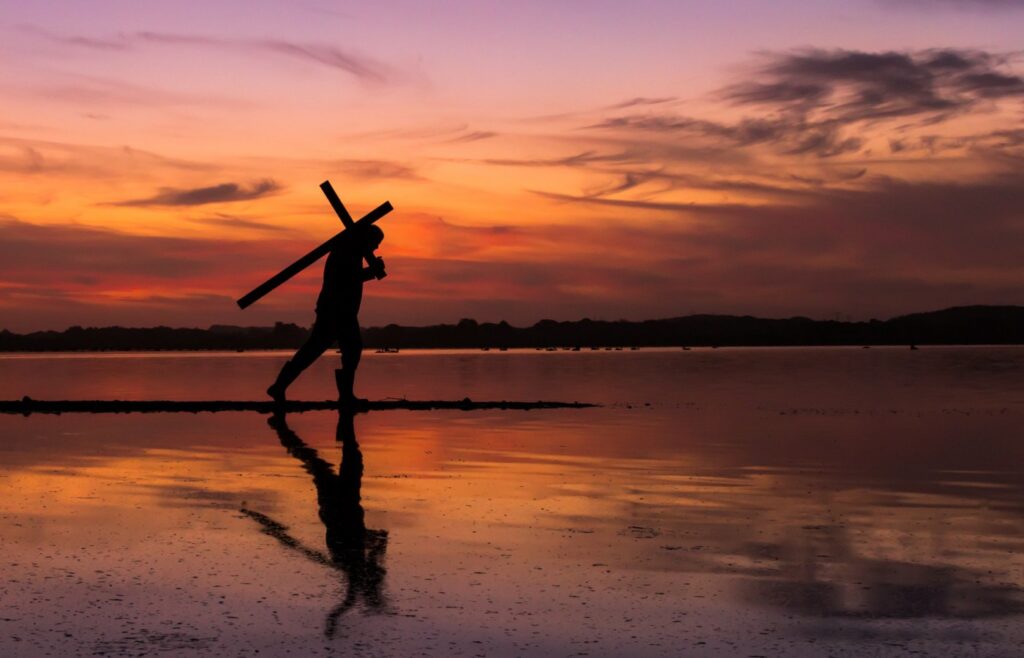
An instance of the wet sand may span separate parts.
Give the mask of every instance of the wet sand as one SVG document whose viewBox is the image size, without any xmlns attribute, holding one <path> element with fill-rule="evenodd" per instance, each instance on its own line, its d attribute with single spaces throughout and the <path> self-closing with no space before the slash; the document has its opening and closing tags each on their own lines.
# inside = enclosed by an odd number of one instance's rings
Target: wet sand
<svg viewBox="0 0 1024 658">
<path fill-rule="evenodd" d="M 567 355 L 401 355 L 367 360 L 366 394 L 380 396 L 400 381 L 408 394 L 513 399 L 543 383 L 564 398 L 595 400 L 601 408 L 370 413 L 348 419 L 332 411 L 312 411 L 272 422 L 255 413 L 1 416 L 0 517 L 0 653 L 6 656 L 83 655 L 846 656 L 1017 656 L 1024 650 L 1024 516 L 1022 350 L 864 353 L 837 350 Z M 163 375 L 145 385 L 147 393 L 209 393 L 174 379 L 205 362 L 109 360 L 75 364 L 29 361 L 33 372 L 92 372 L 90 390 L 110 396 L 159 367 Z M 275 361 L 226 357 L 219 370 L 236 374 L 216 386 L 228 396 Z M 0 370 L 25 380 L 28 367 L 7 361 Z"/>
<path fill-rule="evenodd" d="M 112 413 L 213 413 L 229 411 L 252 411 L 265 414 L 280 413 L 301 413 L 306 411 L 327 410 L 362 412 L 394 410 L 425 411 L 452 409 L 467 411 L 492 409 L 529 411 L 537 409 L 584 408 L 597 405 L 577 402 L 539 401 L 476 401 L 466 398 L 459 400 L 362 400 L 354 404 L 341 404 L 336 400 L 309 401 L 305 400 L 290 400 L 280 403 L 267 400 L 250 401 L 238 400 L 37 400 L 26 396 L 19 400 L 0 400 L 0 413 L 29 415 L 40 414 L 83 413 L 87 414 Z"/>
</svg>

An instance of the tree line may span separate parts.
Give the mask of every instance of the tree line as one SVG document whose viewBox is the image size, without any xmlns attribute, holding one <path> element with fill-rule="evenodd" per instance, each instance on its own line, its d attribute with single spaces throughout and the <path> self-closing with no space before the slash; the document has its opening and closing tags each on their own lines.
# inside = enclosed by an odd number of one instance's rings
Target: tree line
<svg viewBox="0 0 1024 658">
<path fill-rule="evenodd" d="M 543 320 L 529 327 L 515 327 L 506 322 L 482 323 L 466 318 L 457 323 L 415 327 L 392 325 L 362 329 L 366 348 L 580 348 L 603 347 L 880 345 L 975 344 L 1024 344 L 1024 306 L 969 306 L 901 316 L 887 320 L 852 321 L 818 320 L 802 317 L 775 319 L 726 315 L 697 315 L 645 321 L 608 321 L 587 319 L 572 321 Z M 244 350 L 293 349 L 302 344 L 309 330 L 296 324 L 278 323 L 271 327 L 246 327 L 215 325 L 208 328 L 180 328 L 72 327 L 63 331 L 44 331 L 20 334 L 0 330 L 0 351 Z"/>
</svg>

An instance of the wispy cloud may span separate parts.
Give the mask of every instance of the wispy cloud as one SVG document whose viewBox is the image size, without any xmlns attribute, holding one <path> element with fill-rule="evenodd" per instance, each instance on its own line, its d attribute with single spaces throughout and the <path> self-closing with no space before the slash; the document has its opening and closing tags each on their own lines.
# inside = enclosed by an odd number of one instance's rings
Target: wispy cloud
<svg viewBox="0 0 1024 658">
<path fill-rule="evenodd" d="M 659 105 L 675 101 L 677 97 L 658 97 L 654 98 L 646 97 L 635 97 L 609 106 L 605 109 L 623 109 L 633 107 Z"/>
<path fill-rule="evenodd" d="M 216 166 L 195 161 L 173 158 L 149 151 L 126 146 L 118 147 L 107 147 L 46 140 L 0 137 L 0 170 L 20 174 L 36 174 L 43 175 L 64 174 L 92 178 L 123 176 L 125 171 L 157 170 L 188 171 L 213 171 Z"/>
<path fill-rule="evenodd" d="M 332 161 L 326 164 L 330 169 L 338 171 L 352 178 L 362 180 L 389 179 L 395 180 L 418 181 L 423 179 L 413 167 L 398 162 L 383 160 L 369 160 L 348 159 Z"/>
<path fill-rule="evenodd" d="M 400 76 L 393 68 L 371 57 L 350 51 L 328 44 L 306 43 L 280 39 L 258 39 L 232 38 L 147 31 L 120 33 L 106 37 L 56 34 L 33 26 L 25 26 L 23 29 L 55 43 L 81 48 L 112 52 L 133 50 L 145 45 L 188 46 L 245 52 L 252 54 L 268 54 L 296 59 L 342 71 L 365 83 L 379 85 L 395 82 Z"/>
<path fill-rule="evenodd" d="M 492 138 L 498 135 L 498 133 L 491 131 L 470 131 L 447 140 L 446 143 L 468 143 Z"/>
<path fill-rule="evenodd" d="M 523 159 L 514 159 L 496 158 L 483 160 L 485 163 L 493 165 L 523 167 L 569 167 L 589 165 L 594 163 L 621 162 L 635 161 L 635 156 L 627 152 L 607 153 L 602 153 L 594 151 L 585 151 L 568 156 L 557 158 Z"/>
<path fill-rule="evenodd" d="M 231 229 L 245 229 L 264 232 L 279 233 L 289 233 L 293 231 L 290 227 L 268 223 L 252 219 L 218 213 L 213 216 L 207 217 L 189 218 L 188 221 L 199 224 Z"/>
<path fill-rule="evenodd" d="M 270 195 L 280 190 L 281 186 L 273 180 L 265 179 L 246 186 L 231 182 L 208 187 L 192 188 L 163 188 L 155 195 L 148 197 L 111 203 L 110 205 L 135 207 L 154 206 L 189 206 L 250 200 Z"/>
<path fill-rule="evenodd" d="M 797 117 L 763 117 L 743 119 L 734 123 L 727 123 L 676 115 L 639 115 L 614 117 L 586 127 L 601 130 L 620 130 L 658 134 L 687 134 L 724 142 L 730 147 L 743 147 L 764 144 L 776 145 L 783 153 L 792 155 L 811 154 L 823 157 L 830 157 L 858 150 L 864 141 L 857 137 L 842 137 L 839 132 L 841 125 L 835 122 L 813 122 Z"/>
<path fill-rule="evenodd" d="M 163 107 L 170 106 L 207 106 L 237 108 L 247 108 L 248 104 L 235 98 L 222 95 L 179 92 L 146 85 L 140 85 L 105 77 L 76 74 L 65 74 L 34 88 L 30 93 L 38 96 L 65 101 L 78 106 L 117 105 Z"/>
<path fill-rule="evenodd" d="M 624 209 L 634 209 L 658 211 L 674 213 L 704 213 L 719 214 L 737 211 L 749 206 L 742 205 L 669 201 L 664 201 L 649 199 L 618 199 L 599 196 L 580 196 L 536 190 L 531 190 L 532 193 L 556 202 L 568 202 L 607 206 Z"/>
</svg>

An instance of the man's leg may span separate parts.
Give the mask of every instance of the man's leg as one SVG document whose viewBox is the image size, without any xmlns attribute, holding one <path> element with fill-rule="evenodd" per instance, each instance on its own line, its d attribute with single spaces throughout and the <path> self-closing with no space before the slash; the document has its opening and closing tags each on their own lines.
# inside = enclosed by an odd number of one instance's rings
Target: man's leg
<svg viewBox="0 0 1024 658">
<path fill-rule="evenodd" d="M 328 348 L 333 340 L 334 329 L 329 322 L 324 321 L 318 316 L 305 343 L 300 347 L 292 358 L 284 364 L 275 382 L 267 389 L 267 393 L 277 402 L 284 402 L 286 390 L 291 383 Z"/>
<path fill-rule="evenodd" d="M 353 390 L 355 376 L 361 357 L 363 347 L 357 317 L 345 318 L 339 323 L 337 338 L 341 355 L 342 369 L 335 371 L 340 402 L 364 402 L 356 397 Z"/>
</svg>

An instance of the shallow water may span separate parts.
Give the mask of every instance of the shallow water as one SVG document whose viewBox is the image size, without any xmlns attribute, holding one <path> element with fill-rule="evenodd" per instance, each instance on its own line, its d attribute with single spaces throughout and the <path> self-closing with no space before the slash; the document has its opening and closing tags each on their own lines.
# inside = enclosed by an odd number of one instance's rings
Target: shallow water
<svg viewBox="0 0 1024 658">
<path fill-rule="evenodd" d="M 253 413 L 0 416 L 0 655 L 400 655 L 863 656 L 884 655 L 1017 656 L 1024 650 L 1024 538 L 1021 420 L 1024 415 L 1024 349 L 1020 348 L 799 349 L 583 352 L 408 352 L 364 357 L 358 391 L 368 397 L 580 400 L 603 403 L 597 410 L 376 412 L 347 419 L 329 411 L 291 415 L 280 425 Z M 258 399 L 284 354 L 0 356 L 0 398 Z M 332 362 L 324 359 L 295 386 L 294 398 L 329 398 Z"/>
</svg>

